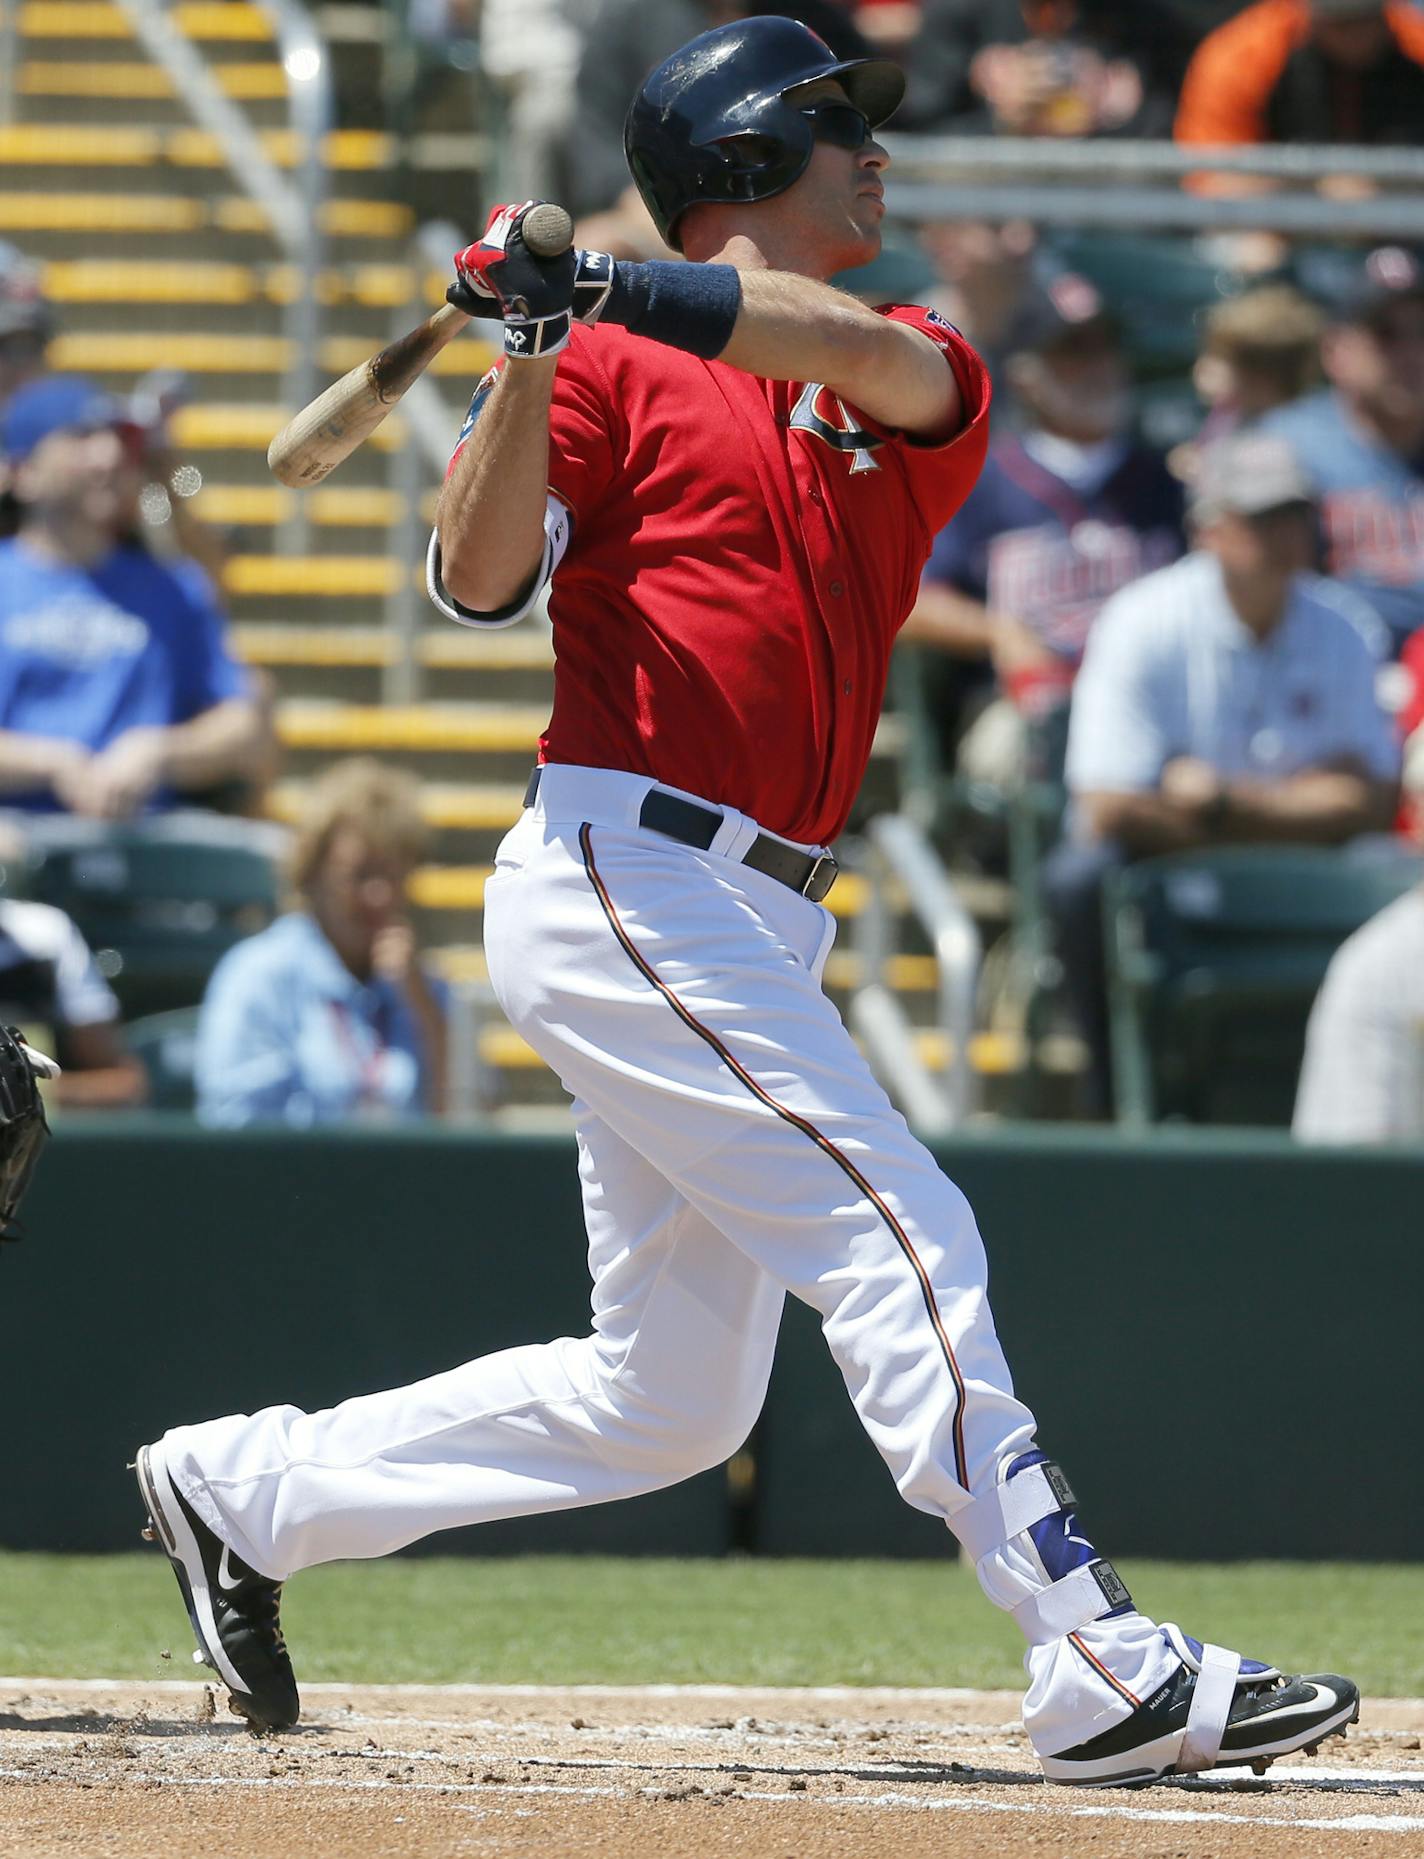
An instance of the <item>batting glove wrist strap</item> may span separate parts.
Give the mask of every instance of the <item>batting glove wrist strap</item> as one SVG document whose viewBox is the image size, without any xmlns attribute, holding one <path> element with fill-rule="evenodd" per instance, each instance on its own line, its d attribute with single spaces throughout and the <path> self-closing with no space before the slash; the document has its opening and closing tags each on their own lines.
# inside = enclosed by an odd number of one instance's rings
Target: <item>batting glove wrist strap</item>
<svg viewBox="0 0 1424 1859">
<path fill-rule="evenodd" d="M 447 291 L 447 300 L 470 316 L 501 318 L 505 325 L 504 353 L 512 359 L 542 358 L 556 353 L 566 345 L 573 312 L 575 288 L 575 254 L 570 249 L 552 258 L 537 258 L 525 245 L 521 228 L 525 217 L 536 201 L 493 208 L 483 237 L 455 255 L 456 280 Z"/>
<path fill-rule="evenodd" d="M 542 359 L 557 354 L 568 345 L 572 316 L 571 312 L 566 311 L 559 314 L 537 319 L 524 319 L 506 316 L 504 320 L 504 354 L 511 359 Z"/>
<path fill-rule="evenodd" d="M 596 323 L 604 313 L 613 285 L 616 269 L 615 261 L 609 254 L 579 249 L 575 251 L 575 270 L 573 312 L 577 321 L 589 325 Z"/>
</svg>

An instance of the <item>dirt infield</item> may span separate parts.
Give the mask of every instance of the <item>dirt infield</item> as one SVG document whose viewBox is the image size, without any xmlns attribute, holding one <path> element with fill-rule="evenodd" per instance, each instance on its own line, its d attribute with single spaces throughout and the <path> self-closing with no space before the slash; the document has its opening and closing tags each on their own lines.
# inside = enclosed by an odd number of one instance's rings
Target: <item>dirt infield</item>
<svg viewBox="0 0 1424 1859">
<path fill-rule="evenodd" d="M 1424 1851 L 1424 1701 L 1367 1701 L 1360 1728 L 1325 1744 L 1318 1758 L 1278 1764 L 1264 1780 L 1242 1773 L 1102 1794 L 1044 1786 L 1017 1723 L 1018 1695 L 1004 1692 L 850 1690 L 756 1691 L 714 1687 L 308 1687 L 303 1726 L 284 1737 L 256 1738 L 222 1709 L 223 1697 L 200 1684 L 0 1679 L 0 1854 L 17 1859 L 188 1859 L 197 1851 L 231 1859 L 430 1859 L 434 1855 L 617 1855 L 617 1859 L 865 1859 L 1079 1854 L 1095 1859 L 1336 1859 L 1414 1859 Z"/>
</svg>

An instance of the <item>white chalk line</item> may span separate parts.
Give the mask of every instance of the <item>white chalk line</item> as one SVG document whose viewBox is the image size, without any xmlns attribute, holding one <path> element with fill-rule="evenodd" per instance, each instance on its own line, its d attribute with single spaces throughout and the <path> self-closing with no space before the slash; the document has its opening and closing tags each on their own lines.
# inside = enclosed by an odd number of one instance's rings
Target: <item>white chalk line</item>
<svg viewBox="0 0 1424 1859">
<path fill-rule="evenodd" d="M 1424 1832 L 1424 1816 L 1355 1815 L 1328 1817 L 1242 1815 L 1227 1812 L 1103 1805 L 1071 1806 L 1055 1802 L 1012 1803 L 970 1796 L 926 1798 L 894 1792 L 858 1795 L 743 1789 L 737 1798 L 768 1803 L 793 1803 L 801 1810 L 818 1806 L 904 1809 L 922 1812 L 976 1812 L 1050 1818 L 1060 1815 L 1075 1818 L 1175 1824 L 1225 1824 L 1327 1831 Z M 363 1792 L 428 1793 L 444 1796 L 567 1797 L 629 1800 L 670 1798 L 666 1789 L 546 1783 L 423 1783 L 375 1778 L 348 1779 L 333 1777 L 175 1777 L 133 1770 L 125 1776 L 129 1782 L 167 1787 L 296 1790 L 316 1788 Z M 36 1784 L 54 1781 L 30 1771 L 0 1768 L 0 1778 Z"/>
<path fill-rule="evenodd" d="M 579 1684 L 366 1682 L 353 1680 L 303 1682 L 302 1695 L 348 1697 L 354 1692 L 384 1695 L 558 1699 L 566 1696 L 607 1698 L 743 1700 L 857 1702 L 979 1702 L 998 1698 L 1018 1709 L 1022 1693 L 996 1688 L 828 1685 L 824 1686 L 792 1686 L 710 1683 Z M 179 1693 L 190 1691 L 202 1678 L 152 1678 L 56 1677 L 52 1675 L 0 1675 L 0 1692 L 12 1689 L 95 1692 L 140 1688 L 150 1691 Z M 1424 1711 L 1424 1698 L 1369 1696 L 1365 1707 L 1375 1703 Z"/>
<path fill-rule="evenodd" d="M 388 1695 L 553 1699 L 562 1698 L 704 1699 L 720 1701 L 781 1700 L 788 1702 L 897 1702 L 962 1703 L 997 1698 L 1018 1709 L 1022 1693 L 961 1687 L 780 1686 L 713 1684 L 584 1684 L 378 1683 L 318 1681 L 301 1683 L 302 1696 L 349 1697 L 354 1691 Z M 69 1678 L 0 1675 L 0 1691 L 15 1689 L 97 1692 L 138 1688 L 160 1692 L 185 1692 L 202 1679 Z"/>
</svg>

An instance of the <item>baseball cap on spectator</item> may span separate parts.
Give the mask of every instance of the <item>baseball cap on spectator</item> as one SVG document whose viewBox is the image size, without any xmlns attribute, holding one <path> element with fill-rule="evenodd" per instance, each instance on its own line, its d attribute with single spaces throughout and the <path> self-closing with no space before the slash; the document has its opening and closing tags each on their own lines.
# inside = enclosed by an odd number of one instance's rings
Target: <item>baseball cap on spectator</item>
<svg viewBox="0 0 1424 1859">
<path fill-rule="evenodd" d="M 1371 325 L 1400 301 L 1424 301 L 1424 265 L 1417 254 L 1399 246 L 1385 246 L 1370 252 L 1345 280 L 1334 307 L 1338 321 Z"/>
<path fill-rule="evenodd" d="M 0 454 L 13 463 L 24 459 L 46 438 L 59 431 L 93 431 L 106 427 L 119 427 L 127 423 L 120 403 L 87 378 L 70 375 L 50 375 L 18 388 L 0 413 Z"/>
<path fill-rule="evenodd" d="M 1191 492 L 1189 515 L 1198 526 L 1228 514 L 1254 517 L 1295 506 L 1316 506 L 1318 491 L 1286 441 L 1273 435 L 1247 432 L 1224 439 L 1204 452 Z"/>
<path fill-rule="evenodd" d="M 1050 354 L 1070 349 L 1116 342 L 1120 334 L 1119 324 L 1096 286 L 1086 277 L 1066 270 L 1033 287 L 1012 318 L 1003 344 L 1006 354 Z"/>
</svg>

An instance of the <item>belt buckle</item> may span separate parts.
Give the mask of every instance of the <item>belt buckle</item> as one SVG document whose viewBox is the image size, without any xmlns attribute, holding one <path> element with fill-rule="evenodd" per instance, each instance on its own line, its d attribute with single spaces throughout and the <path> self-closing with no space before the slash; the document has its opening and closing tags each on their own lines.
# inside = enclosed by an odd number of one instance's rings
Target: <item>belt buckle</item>
<svg viewBox="0 0 1424 1859">
<path fill-rule="evenodd" d="M 839 873 L 838 862 L 832 853 L 826 851 L 817 858 L 800 890 L 801 894 L 810 901 L 820 903 L 830 891 Z"/>
</svg>

